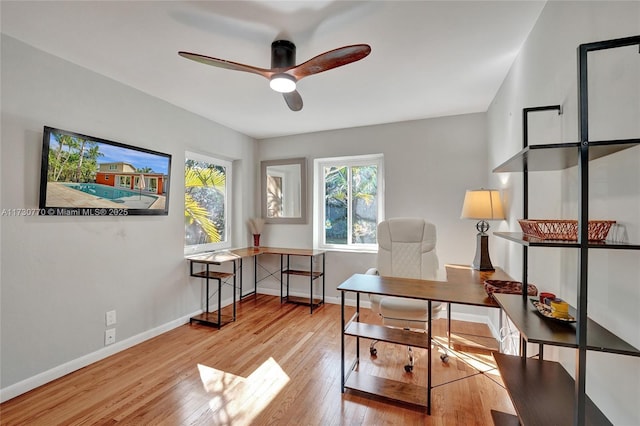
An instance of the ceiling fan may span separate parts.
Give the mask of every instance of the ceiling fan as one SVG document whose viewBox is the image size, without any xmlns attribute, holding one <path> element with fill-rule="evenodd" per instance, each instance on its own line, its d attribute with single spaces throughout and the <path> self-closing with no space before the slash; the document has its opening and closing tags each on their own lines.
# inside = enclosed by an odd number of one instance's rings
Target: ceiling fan
<svg viewBox="0 0 640 426">
<path fill-rule="evenodd" d="M 296 47 L 292 42 L 285 40 L 275 40 L 271 46 L 271 68 L 267 69 L 246 65 L 226 60 L 183 51 L 177 52 L 182 57 L 205 64 L 232 70 L 248 72 L 260 75 L 270 80 L 270 88 L 282 94 L 289 108 L 293 111 L 300 111 L 303 106 L 302 98 L 296 89 L 296 82 L 305 77 L 345 65 L 365 58 L 371 51 L 371 47 L 366 44 L 361 44 L 346 46 L 325 52 L 299 65 L 295 65 L 295 57 Z"/>
</svg>

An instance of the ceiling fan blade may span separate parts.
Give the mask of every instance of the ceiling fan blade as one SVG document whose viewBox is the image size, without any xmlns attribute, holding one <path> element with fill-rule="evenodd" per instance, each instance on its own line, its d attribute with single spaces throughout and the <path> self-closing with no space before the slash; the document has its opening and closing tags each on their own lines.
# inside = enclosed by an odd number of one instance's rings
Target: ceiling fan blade
<svg viewBox="0 0 640 426">
<path fill-rule="evenodd" d="M 242 71 L 257 74 L 269 79 L 274 73 L 272 70 L 255 67 L 230 61 L 207 56 L 188 52 L 181 51 L 177 53 L 182 57 L 208 65 L 214 66 L 231 70 Z"/>
<path fill-rule="evenodd" d="M 360 60 L 368 56 L 371 51 L 371 47 L 366 44 L 352 45 L 346 46 L 325 52 L 287 71 L 287 73 L 293 76 L 298 80 L 307 76 L 322 72 Z"/>
<path fill-rule="evenodd" d="M 289 108 L 293 111 L 300 111 L 303 106 L 303 102 L 301 96 L 297 90 L 287 93 L 283 93 L 283 96 Z"/>
</svg>

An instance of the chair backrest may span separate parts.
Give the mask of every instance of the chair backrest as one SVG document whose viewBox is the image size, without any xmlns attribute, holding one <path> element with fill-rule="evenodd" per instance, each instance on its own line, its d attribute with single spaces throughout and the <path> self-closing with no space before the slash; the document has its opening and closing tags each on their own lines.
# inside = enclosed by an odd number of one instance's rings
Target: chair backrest
<svg viewBox="0 0 640 426">
<path fill-rule="evenodd" d="M 422 218 L 392 218 L 379 223 L 377 229 L 378 248 L 377 263 L 378 273 L 382 276 L 388 276 L 434 280 L 438 278 L 438 270 L 439 266 L 436 251 L 436 226 Z"/>
</svg>

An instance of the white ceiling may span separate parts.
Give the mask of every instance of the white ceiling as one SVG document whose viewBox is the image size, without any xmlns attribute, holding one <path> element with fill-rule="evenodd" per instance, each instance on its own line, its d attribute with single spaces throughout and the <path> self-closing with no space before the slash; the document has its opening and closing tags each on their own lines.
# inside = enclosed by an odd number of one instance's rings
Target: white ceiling
<svg viewBox="0 0 640 426">
<path fill-rule="evenodd" d="M 223 1 L 1 1 L 2 32 L 19 40 L 258 139 L 270 137 L 409 120 L 486 111 L 545 4 L 541 1 Z M 288 109 L 281 95 L 271 90 L 267 80 L 257 75 L 208 66 L 179 57 L 176 52 L 183 50 L 270 69 L 270 43 L 277 39 L 288 39 L 297 45 L 296 63 L 301 63 L 323 52 L 346 45 L 368 43 L 373 52 L 363 60 L 303 79 L 297 84 L 305 105 L 301 112 L 293 112 Z"/>
</svg>

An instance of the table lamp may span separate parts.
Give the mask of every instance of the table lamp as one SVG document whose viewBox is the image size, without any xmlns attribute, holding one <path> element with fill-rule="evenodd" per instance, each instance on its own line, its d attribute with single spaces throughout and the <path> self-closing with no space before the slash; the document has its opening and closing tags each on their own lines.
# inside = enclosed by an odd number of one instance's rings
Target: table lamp
<svg viewBox="0 0 640 426">
<path fill-rule="evenodd" d="M 483 271 L 490 271 L 494 270 L 489 256 L 488 239 L 487 231 L 489 230 L 489 225 L 488 220 L 501 220 L 505 218 L 500 198 L 500 194 L 498 190 L 481 189 L 477 190 L 467 190 L 465 196 L 461 216 L 462 219 L 474 219 L 479 220 L 476 226 L 478 231 L 477 238 L 477 244 L 475 257 L 472 265 L 473 269 Z"/>
</svg>

